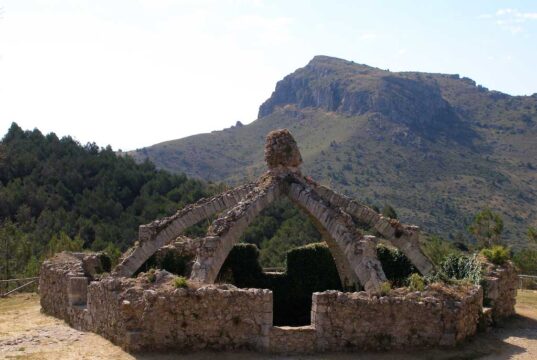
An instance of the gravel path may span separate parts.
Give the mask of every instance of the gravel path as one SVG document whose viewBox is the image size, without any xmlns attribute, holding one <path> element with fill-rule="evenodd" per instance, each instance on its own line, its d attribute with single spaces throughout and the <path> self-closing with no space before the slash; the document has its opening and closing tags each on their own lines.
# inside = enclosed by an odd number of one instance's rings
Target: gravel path
<svg viewBox="0 0 537 360">
<path fill-rule="evenodd" d="M 216 353 L 206 352 L 191 354 L 154 354 L 130 355 L 100 336 L 75 330 L 67 326 L 64 322 L 40 313 L 39 299 L 37 295 L 19 295 L 6 299 L 0 299 L 0 359 L 125 359 L 166 360 L 171 359 L 212 360 L 216 357 L 225 360 L 261 359 L 272 360 L 283 359 L 283 357 L 250 353 Z M 394 359 L 400 360 L 413 359 L 483 359 L 492 360 L 509 359 L 524 360 L 537 359 L 537 292 L 525 291 L 519 298 L 517 308 L 518 316 L 507 322 L 500 328 L 496 328 L 484 334 L 480 334 L 470 341 L 455 349 L 431 350 L 412 352 L 362 353 L 346 354 L 326 354 L 311 356 L 297 356 L 292 359 L 330 359 L 334 360 L 361 359 L 383 360 Z"/>
</svg>

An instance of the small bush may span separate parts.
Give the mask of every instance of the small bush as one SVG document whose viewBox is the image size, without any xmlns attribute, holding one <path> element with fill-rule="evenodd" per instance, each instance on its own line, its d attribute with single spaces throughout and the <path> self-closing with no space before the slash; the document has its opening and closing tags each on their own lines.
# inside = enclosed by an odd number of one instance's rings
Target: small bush
<svg viewBox="0 0 537 360">
<path fill-rule="evenodd" d="M 381 282 L 380 289 L 380 294 L 383 296 L 388 295 L 392 288 L 392 285 L 390 281 L 386 281 L 382 283 Z"/>
<path fill-rule="evenodd" d="M 481 263 L 475 254 L 471 256 L 451 254 L 442 262 L 438 274 L 437 272 L 432 280 L 436 281 L 439 280 L 443 281 L 456 280 L 467 280 L 475 285 L 480 284 L 482 268 Z"/>
<path fill-rule="evenodd" d="M 411 291 L 423 291 L 425 287 L 425 282 L 423 277 L 417 273 L 414 273 L 409 276 L 408 281 L 408 286 Z"/>
<path fill-rule="evenodd" d="M 398 287 L 405 286 L 407 278 L 413 273 L 418 271 L 412 264 L 408 258 L 398 249 L 390 248 L 380 244 L 377 248 L 377 255 L 387 278 L 391 282 L 393 286 Z"/>
<path fill-rule="evenodd" d="M 502 265 L 510 259 L 510 253 L 509 249 L 503 246 L 499 245 L 495 245 L 490 248 L 486 248 L 481 251 L 481 254 L 487 258 L 491 263 L 498 265 Z"/>
<path fill-rule="evenodd" d="M 183 276 L 178 276 L 174 278 L 174 287 L 177 288 L 186 288 L 188 287 L 188 283 L 186 278 Z"/>
<path fill-rule="evenodd" d="M 101 253 L 100 255 L 99 253 L 99 258 L 101 265 L 101 272 L 110 272 L 112 268 L 112 263 L 111 259 L 107 254 L 103 253 Z"/>
<path fill-rule="evenodd" d="M 153 268 L 146 273 L 147 280 L 151 283 L 154 283 L 156 280 L 156 276 L 155 269 Z"/>
</svg>

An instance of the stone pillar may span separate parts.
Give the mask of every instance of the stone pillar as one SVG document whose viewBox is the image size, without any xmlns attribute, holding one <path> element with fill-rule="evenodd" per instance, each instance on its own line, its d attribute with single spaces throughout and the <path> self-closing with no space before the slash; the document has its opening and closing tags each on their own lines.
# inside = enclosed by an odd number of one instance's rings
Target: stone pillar
<svg viewBox="0 0 537 360">
<path fill-rule="evenodd" d="M 203 283 L 214 283 L 222 265 L 230 252 L 234 244 L 236 244 L 242 234 L 259 213 L 280 196 L 280 186 L 278 182 L 273 183 L 269 181 L 264 187 L 260 187 L 253 191 L 246 199 L 214 221 L 209 229 L 207 234 L 198 250 L 197 256 L 192 268 L 191 280 Z"/>
</svg>

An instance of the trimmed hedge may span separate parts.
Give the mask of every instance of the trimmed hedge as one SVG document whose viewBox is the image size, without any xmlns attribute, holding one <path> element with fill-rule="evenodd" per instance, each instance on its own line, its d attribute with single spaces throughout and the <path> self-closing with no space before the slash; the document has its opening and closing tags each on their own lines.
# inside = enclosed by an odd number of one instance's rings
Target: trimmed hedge
<svg viewBox="0 0 537 360">
<path fill-rule="evenodd" d="M 135 275 L 139 274 L 141 272 L 146 272 L 152 268 L 165 270 L 171 273 L 182 276 L 187 276 L 190 269 L 189 264 L 192 260 L 192 256 L 183 256 L 178 253 L 174 251 L 166 251 L 163 255 L 159 256 L 156 254 L 152 255 L 137 271 Z"/>
<path fill-rule="evenodd" d="M 218 275 L 217 282 L 230 283 L 242 288 L 265 288 L 273 291 L 274 311 L 274 325 L 286 325 L 297 326 L 310 324 L 310 317 L 312 301 L 312 293 L 333 290 L 343 291 L 336 265 L 328 246 L 324 243 L 315 243 L 296 248 L 288 251 L 286 256 L 287 270 L 283 273 L 264 273 L 259 261 L 260 252 L 255 244 L 240 243 L 235 245 L 226 259 Z M 394 286 L 405 286 L 409 275 L 417 272 L 410 262 L 400 251 L 383 246 L 378 246 L 377 253 L 387 277 Z M 188 264 L 191 258 L 181 256 L 171 251 L 159 257 L 153 256 L 142 266 L 141 271 L 146 271 L 151 268 L 161 268 L 178 275 L 187 276 Z"/>
<path fill-rule="evenodd" d="M 223 264 L 217 279 L 218 282 L 229 282 L 241 288 L 263 288 L 262 286 L 258 286 L 264 283 L 264 276 L 263 271 L 259 263 L 259 249 L 255 244 L 240 243 L 233 247 Z"/>
<path fill-rule="evenodd" d="M 286 312 L 285 317 L 281 320 L 287 320 L 285 325 L 303 325 L 310 324 L 311 318 L 312 292 L 321 292 L 327 290 L 342 290 L 341 283 L 335 263 L 331 253 L 326 244 L 322 243 L 315 243 L 296 248 L 287 253 L 287 289 L 284 293 L 275 295 L 275 308 Z"/>
<path fill-rule="evenodd" d="M 391 248 L 380 244 L 377 248 L 377 255 L 381 263 L 386 276 L 394 287 L 402 287 L 407 285 L 407 280 L 410 275 L 414 273 L 418 273 L 418 271 L 412 264 L 408 258 L 399 250 L 395 248 Z"/>
<path fill-rule="evenodd" d="M 310 317 L 312 301 L 311 297 L 313 292 L 320 292 L 328 290 L 343 290 L 334 260 L 330 251 L 325 243 L 316 243 L 307 245 L 290 250 L 287 254 L 287 271 L 283 273 L 264 273 L 258 261 L 260 252 L 255 244 L 236 244 L 223 265 L 218 278 L 220 282 L 229 282 L 239 287 L 248 288 L 266 288 L 273 291 L 274 307 L 274 325 L 286 325 L 297 326 L 310 324 Z M 399 251 L 379 245 L 378 255 L 389 280 L 396 286 L 405 286 L 408 276 L 417 271 L 406 257 Z"/>
<path fill-rule="evenodd" d="M 260 252 L 255 244 L 236 244 L 225 261 L 219 274 L 218 281 L 230 282 L 239 287 L 267 288 L 273 291 L 274 311 L 274 325 L 291 325 L 295 326 L 310 324 L 311 296 L 313 292 L 329 290 L 330 289 L 341 290 L 341 286 L 335 263 L 326 244 L 312 244 L 293 249 L 287 253 L 287 271 L 283 273 L 264 273 L 258 261 Z"/>
</svg>

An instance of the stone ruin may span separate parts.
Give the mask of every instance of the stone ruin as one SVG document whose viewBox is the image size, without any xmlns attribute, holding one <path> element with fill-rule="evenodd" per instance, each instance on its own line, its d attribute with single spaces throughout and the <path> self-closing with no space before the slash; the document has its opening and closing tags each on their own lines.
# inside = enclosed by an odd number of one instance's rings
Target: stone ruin
<svg viewBox="0 0 537 360">
<path fill-rule="evenodd" d="M 376 349 L 455 345 L 476 332 L 480 323 L 490 324 L 514 313 L 516 274 L 511 264 L 502 268 L 491 267 L 485 280 L 485 298 L 481 286 L 430 286 L 422 292 L 412 292 L 404 288 L 391 291 L 389 295 L 381 295 L 381 284 L 387 280 L 376 254 L 377 237 L 361 233 L 357 224 L 367 224 L 386 240 L 402 251 L 423 276 L 434 270 L 431 262 L 420 249 L 418 228 L 383 216 L 359 202 L 338 194 L 306 177 L 299 171 L 302 160 L 297 144 L 287 129 L 272 131 L 267 137 L 264 156 L 269 170 L 256 181 L 187 206 L 168 217 L 140 226 L 138 240 L 108 276 L 100 274 L 103 267 L 97 254 L 63 253 L 43 263 L 40 280 L 41 304 L 44 312 L 63 319 L 76 328 L 96 332 L 131 351 L 181 349 L 230 349 L 243 348 L 282 353 L 299 353 L 361 349 Z M 249 224 L 274 201 L 285 196 L 306 212 L 323 234 L 336 265 L 343 289 L 364 290 L 357 292 L 326 291 L 312 294 L 311 325 L 298 327 L 273 326 L 273 306 L 272 291 L 264 289 L 239 289 L 232 285 L 214 283 L 227 256 Z M 133 277 L 143 264 L 160 249 L 172 243 L 177 247 L 195 255 L 187 288 L 176 288 L 173 283 L 174 276 L 166 271 L 156 271 L 152 282 L 141 276 Z M 204 238 L 192 239 L 181 236 L 186 229 L 216 215 Z M 492 307 L 483 310 L 483 299 Z"/>
</svg>

